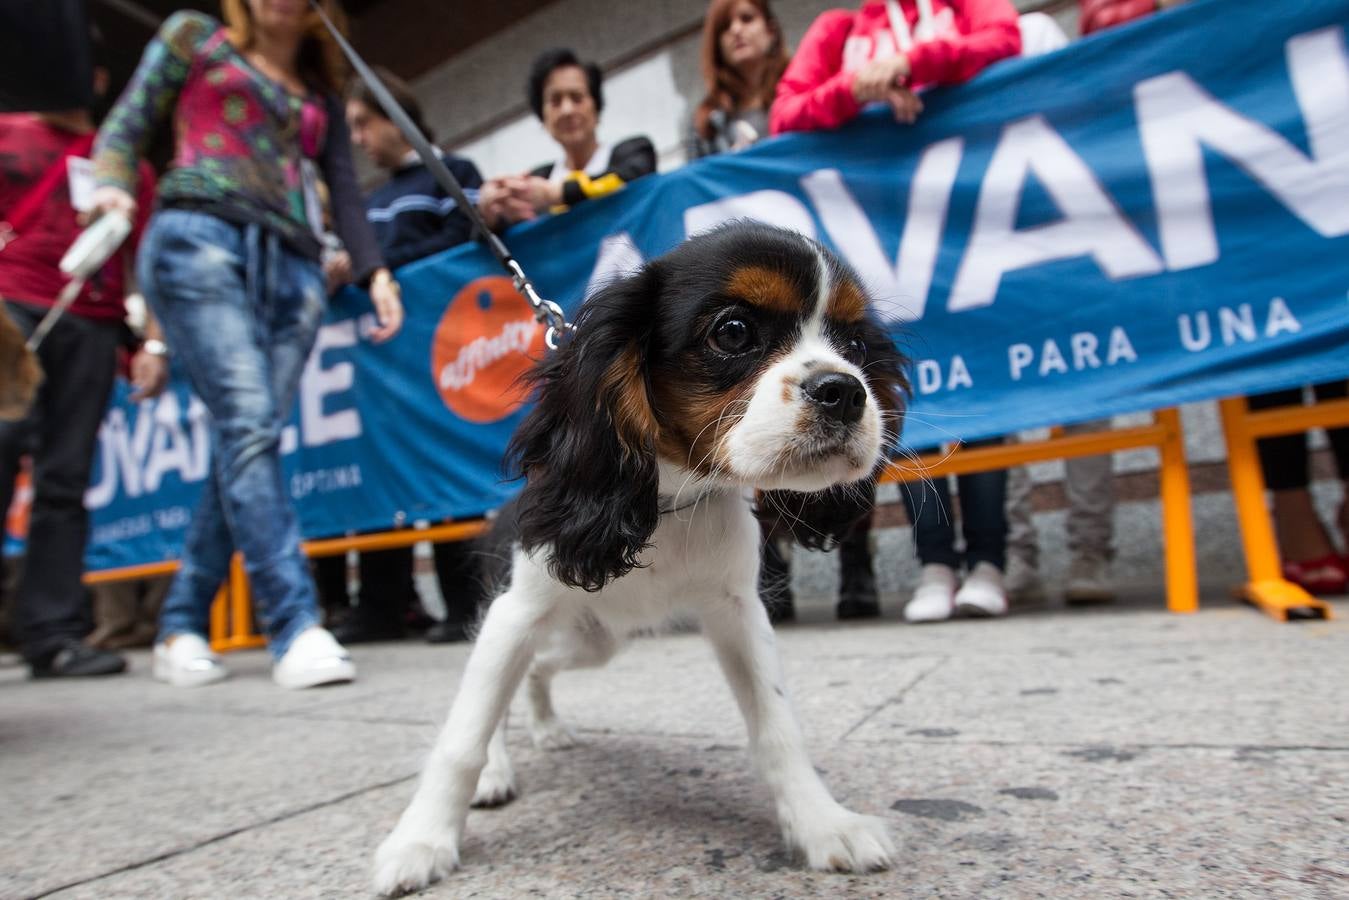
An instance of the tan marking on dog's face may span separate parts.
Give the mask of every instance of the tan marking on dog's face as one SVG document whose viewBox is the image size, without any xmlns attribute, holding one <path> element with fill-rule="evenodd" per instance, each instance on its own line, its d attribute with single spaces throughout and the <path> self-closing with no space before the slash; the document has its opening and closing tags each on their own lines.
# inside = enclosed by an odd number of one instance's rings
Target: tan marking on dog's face
<svg viewBox="0 0 1349 900">
<path fill-rule="evenodd" d="M 728 460 L 724 458 L 726 434 L 743 416 L 758 379 L 749 379 L 724 392 L 700 391 L 692 392 L 669 385 L 655 387 L 662 420 L 668 424 L 661 432 L 657 442 L 657 449 L 660 455 L 690 470 L 706 476 L 729 471 Z"/>
<path fill-rule="evenodd" d="M 828 316 L 835 320 L 847 323 L 852 323 L 862 320 L 865 316 L 867 308 L 867 296 L 859 285 L 850 278 L 845 278 L 836 287 L 829 299 L 826 311 Z"/>
<path fill-rule="evenodd" d="M 732 274 L 726 285 L 727 294 L 760 308 L 780 312 L 798 314 L 807 308 L 808 304 L 798 285 L 783 272 L 760 266 L 746 266 L 738 269 Z"/>
<path fill-rule="evenodd" d="M 617 426 L 620 442 L 627 453 L 642 453 L 647 442 L 657 440 L 660 428 L 651 409 L 636 347 L 631 345 L 619 358 L 606 375 L 602 387 L 602 396 L 612 398 L 611 414 Z"/>
</svg>

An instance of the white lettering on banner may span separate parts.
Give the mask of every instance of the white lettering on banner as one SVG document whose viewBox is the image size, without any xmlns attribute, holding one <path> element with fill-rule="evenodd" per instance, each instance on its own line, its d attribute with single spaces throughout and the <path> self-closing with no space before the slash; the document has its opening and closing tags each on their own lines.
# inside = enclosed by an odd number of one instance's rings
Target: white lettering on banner
<svg viewBox="0 0 1349 900">
<path fill-rule="evenodd" d="M 1246 342 L 1254 342 L 1257 333 L 1250 304 L 1242 302 L 1235 311 L 1227 307 L 1220 307 L 1218 312 L 1219 330 L 1223 344 L 1227 346 L 1232 346 L 1239 340 Z"/>
<path fill-rule="evenodd" d="M 601 241 L 596 262 L 585 291 L 586 300 L 599 289 L 620 278 L 633 274 L 639 270 L 645 261 L 628 232 L 619 232 L 607 236 Z"/>
<path fill-rule="evenodd" d="M 1266 324 L 1265 337 L 1274 337 L 1283 332 L 1296 333 L 1301 331 L 1301 324 L 1293 315 L 1283 298 L 1277 297 L 1272 299 Z"/>
<path fill-rule="evenodd" d="M 1089 368 L 1098 368 L 1102 365 L 1096 353 L 1099 342 L 1095 335 L 1089 332 L 1080 332 L 1072 335 L 1070 339 L 1070 345 L 1072 349 L 1074 368 L 1079 371 Z"/>
<path fill-rule="evenodd" d="M 1036 371 L 1039 377 L 1098 368 L 1137 361 L 1138 356 L 1124 328 L 1115 325 L 1108 334 L 1106 356 L 1104 364 L 1096 352 L 1101 342 L 1095 334 L 1088 332 L 1078 332 L 1070 335 L 1068 342 L 1071 352 L 1071 365 L 1064 354 L 1057 340 L 1049 338 L 1044 341 L 1038 354 L 1039 365 Z M 1027 343 L 1016 343 L 1008 347 L 1009 375 L 1013 381 L 1021 380 L 1024 373 L 1037 359 L 1036 349 Z"/>
<path fill-rule="evenodd" d="M 981 185 L 971 236 L 947 304 L 951 312 L 992 305 L 1004 273 L 1052 261 L 1090 255 L 1110 279 L 1119 279 L 1163 272 L 1161 260 L 1129 222 L 1082 159 L 1040 115 L 1005 126 Z M 1033 173 L 1064 215 L 1058 222 L 1019 230 L 1015 224 L 1027 180 Z"/>
<path fill-rule="evenodd" d="M 148 514 L 142 514 L 134 516 L 127 517 L 97 526 L 92 531 L 91 542 L 95 544 L 110 544 L 150 534 L 154 531 L 155 527 L 152 516 Z"/>
<path fill-rule="evenodd" d="M 973 381 L 963 359 L 959 354 L 952 357 L 947 387 L 948 391 L 963 387 L 973 387 Z"/>
<path fill-rule="evenodd" d="M 957 312 L 991 305 L 1006 273 L 1063 259 L 1090 256 L 1108 278 L 1117 281 L 1212 263 L 1219 255 L 1204 165 L 1204 148 L 1211 148 L 1233 161 L 1322 237 L 1349 234 L 1349 63 L 1341 28 L 1333 27 L 1296 36 L 1286 42 L 1287 66 L 1311 151 L 1306 155 L 1267 125 L 1241 115 L 1214 99 L 1184 73 L 1174 72 L 1141 81 L 1133 89 L 1140 141 L 1158 215 L 1162 254 L 1148 244 L 1085 162 L 1041 115 L 1005 125 L 982 180 L 969 239 L 948 299 L 948 310 Z M 804 175 L 799 181 L 832 243 L 879 300 L 893 302 L 885 317 L 906 321 L 923 318 L 964 147 L 962 137 L 950 137 L 925 147 L 914 171 L 898 254 L 892 263 L 868 217 L 836 167 Z M 816 236 L 811 208 L 787 192 L 769 189 L 723 198 L 684 210 L 685 233 L 690 236 L 736 218 L 754 219 Z M 1016 229 L 1027 181 L 1034 176 L 1063 216 L 1052 223 Z M 1091 365 L 1092 353 L 1075 351 L 1074 365 Z"/>
<path fill-rule="evenodd" d="M 1157 210 L 1162 250 L 1171 271 L 1215 263 L 1219 255 L 1203 153 L 1205 145 L 1231 160 L 1323 238 L 1349 234 L 1349 79 L 1349 65 L 1341 27 L 1336 26 L 1293 37 L 1285 45 L 1293 91 L 1305 124 L 1310 156 L 1304 155 L 1276 131 L 1221 104 L 1184 73 L 1170 73 L 1140 82 L 1134 89 L 1140 136 Z"/>
<path fill-rule="evenodd" d="M 774 190 L 762 190 L 729 197 L 688 208 L 684 212 L 685 234 L 690 236 L 712 229 L 722 224 L 739 219 L 749 219 L 796 231 L 812 239 L 816 237 L 814 221 L 809 210 L 801 200 L 785 192 Z"/>
<path fill-rule="evenodd" d="M 952 357 L 948 365 L 945 380 L 940 362 L 933 359 L 919 360 L 915 369 L 918 392 L 923 395 L 931 394 L 943 389 L 950 391 L 962 388 L 973 387 L 973 381 L 968 368 L 962 356 L 957 354 Z"/>
<path fill-rule="evenodd" d="M 128 497 L 140 496 L 142 482 L 139 463 L 141 456 L 135 449 L 136 441 L 128 433 L 125 411 L 115 407 L 109 411 L 99 429 L 99 451 L 98 455 L 100 479 L 88 488 L 85 495 L 85 506 L 90 509 L 100 509 L 112 502 L 120 483 Z M 143 419 L 148 423 L 148 416 L 138 416 L 138 427 Z M 148 443 L 148 424 L 142 428 L 146 433 Z"/>
<path fill-rule="evenodd" d="M 300 385 L 300 407 L 304 446 L 312 447 L 362 436 L 362 424 L 359 412 L 353 404 L 333 413 L 324 413 L 324 399 L 329 395 L 348 391 L 353 386 L 355 370 L 352 362 L 342 361 L 329 368 L 323 368 L 324 352 L 330 349 L 353 347 L 357 342 L 357 329 L 355 320 L 346 320 L 322 326 L 319 330 L 314 347 L 307 360 Z"/>
<path fill-rule="evenodd" d="M 1272 338 L 1284 333 L 1298 333 L 1303 328 L 1282 297 L 1274 297 L 1265 311 L 1263 329 L 1257 329 L 1255 309 L 1248 303 L 1239 304 L 1234 308 L 1220 305 L 1216 312 L 1218 334 L 1221 345 L 1230 347 L 1238 343 L 1255 342 L 1259 337 Z M 1178 316 L 1178 328 L 1181 345 L 1189 352 L 1198 352 L 1208 349 L 1213 344 L 1213 331 L 1208 310 L 1201 310 L 1193 314 L 1185 313 Z"/>
<path fill-rule="evenodd" d="M 801 185 L 814 204 L 832 243 L 860 276 L 873 298 L 881 301 L 884 318 L 893 321 L 910 321 L 923 318 L 948 212 L 951 195 L 963 152 L 963 138 L 955 137 L 932 143 L 923 150 L 910 185 L 907 209 L 896 262 L 892 266 L 863 210 L 848 190 L 838 169 L 820 170 L 801 178 Z"/>
<path fill-rule="evenodd" d="M 1126 332 L 1122 327 L 1117 326 L 1111 329 L 1107 354 L 1106 366 L 1113 366 L 1122 361 L 1127 362 L 1136 362 L 1138 357 Z"/>
<path fill-rule="evenodd" d="M 184 431 L 180 423 L 180 405 L 176 394 L 167 392 L 158 398 L 139 403 L 134 429 L 128 427 L 125 411 L 119 408 L 111 409 L 100 428 L 98 454 L 99 480 L 85 492 L 85 506 L 90 509 L 102 509 L 116 498 L 119 488 L 130 498 L 157 491 L 165 473 L 176 470 L 183 480 L 189 482 L 203 479 L 209 461 L 209 421 L 205 406 L 194 396 L 189 400 L 187 417 L 188 431 Z"/>
<path fill-rule="evenodd" d="M 479 370 L 486 368 L 505 356 L 515 353 L 528 353 L 536 328 L 536 323 L 532 318 L 505 323 L 498 334 L 490 337 L 480 336 L 461 349 L 458 355 L 442 367 L 438 377 L 438 383 L 441 389 L 461 390 L 473 383 Z"/>
<path fill-rule="evenodd" d="M 353 464 L 345 466 L 296 473 L 291 479 L 291 496 L 297 500 L 313 493 L 328 493 L 360 487 L 363 482 L 360 464 Z"/>
<path fill-rule="evenodd" d="M 199 482 L 206 476 L 210 453 L 209 414 L 201 399 L 189 394 L 185 429 L 183 425 L 179 396 L 170 390 L 158 398 L 141 402 L 136 408 L 134 427 L 128 424 L 126 408 L 110 408 L 99 430 L 97 456 L 98 480 L 85 493 L 85 506 L 92 510 L 105 508 L 121 495 L 131 499 L 158 491 L 166 474 L 176 472 L 183 483 Z M 362 428 L 359 411 L 352 402 L 347 408 L 331 413 L 324 413 L 324 398 L 350 389 L 354 381 L 354 366 L 346 360 L 326 369 L 322 365 L 323 351 L 355 346 L 358 327 L 354 319 L 322 326 L 299 385 L 301 429 L 289 424 L 281 432 L 280 451 L 284 455 L 295 451 L 301 436 L 307 448 L 361 436 Z"/>
<path fill-rule="evenodd" d="M 1041 353 L 1041 361 L 1038 374 L 1043 377 L 1053 372 L 1060 373 L 1066 373 L 1070 370 L 1056 342 L 1052 339 L 1047 339 L 1044 343 Z"/>
<path fill-rule="evenodd" d="M 162 531 L 186 528 L 191 520 L 192 511 L 187 507 L 179 505 L 158 509 L 154 511 L 155 526 Z"/>
<path fill-rule="evenodd" d="M 166 471 L 177 471 L 182 480 L 192 480 L 205 474 L 192 471 L 193 457 L 191 443 L 180 424 L 180 411 L 177 395 L 172 392 L 165 392 L 155 406 L 152 417 L 154 424 L 151 447 L 144 473 L 143 488 L 148 493 L 156 492 Z"/>
</svg>

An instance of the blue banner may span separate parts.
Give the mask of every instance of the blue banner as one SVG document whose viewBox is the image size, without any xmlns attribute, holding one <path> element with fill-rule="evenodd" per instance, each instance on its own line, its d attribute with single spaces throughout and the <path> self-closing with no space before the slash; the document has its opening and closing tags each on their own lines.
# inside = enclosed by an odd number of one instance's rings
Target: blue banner
<svg viewBox="0 0 1349 900">
<path fill-rule="evenodd" d="M 831 244 L 864 278 L 913 363 L 916 394 L 903 439 L 912 448 L 1349 376 L 1349 54 L 1345 49 L 1349 0 L 1273 4 L 1260 0 L 1202 0 L 1078 42 L 1047 57 L 1003 62 L 963 87 L 930 92 L 919 124 L 901 127 L 877 112 L 838 132 L 788 136 L 634 183 L 619 194 L 510 232 L 508 241 L 543 293 L 573 311 L 592 287 L 671 248 L 687 235 L 731 218 L 752 217 L 801 230 Z M 400 271 L 409 318 L 402 334 L 385 346 L 368 343 L 368 302 L 352 290 L 335 299 L 304 378 L 295 418 L 285 437 L 286 473 L 308 536 L 481 514 L 513 493 L 501 472 L 502 451 L 521 414 L 515 379 L 544 348 L 528 309 L 480 247 L 468 245 Z M 171 395 L 133 407 L 120 394 L 105 422 L 89 504 L 95 513 L 89 567 L 108 568 L 175 556 L 207 464 L 207 420 L 199 403 L 178 385 Z"/>
</svg>

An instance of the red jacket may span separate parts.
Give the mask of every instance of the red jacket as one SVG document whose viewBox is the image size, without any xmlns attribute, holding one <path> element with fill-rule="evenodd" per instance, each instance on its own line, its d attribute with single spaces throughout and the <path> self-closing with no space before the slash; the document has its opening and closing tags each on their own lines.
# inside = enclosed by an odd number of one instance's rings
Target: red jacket
<svg viewBox="0 0 1349 900">
<path fill-rule="evenodd" d="M 1084 35 L 1115 26 L 1149 15 L 1157 11 L 1157 0 L 1080 0 L 1080 33 Z"/>
<path fill-rule="evenodd" d="M 41 307 L 51 307 L 68 280 L 59 270 L 59 261 L 81 231 L 77 212 L 72 205 L 68 173 L 61 174 L 37 211 L 12 242 L 0 250 L 0 296 Z M 0 114 L 0 221 L 17 208 L 80 136 L 54 127 L 32 113 Z M 125 315 L 124 304 L 128 263 L 154 205 L 155 171 L 146 163 L 141 161 L 135 226 L 126 251 L 115 254 L 89 281 L 70 309 L 72 313 L 96 320 L 119 320 Z"/>
<path fill-rule="evenodd" d="M 871 61 L 907 52 L 911 71 L 907 85 L 912 88 L 965 82 L 994 61 L 1019 54 L 1022 47 L 1016 11 L 1009 0 L 898 0 L 868 0 L 857 10 L 831 10 L 820 15 L 808 30 L 779 83 L 770 118 L 771 133 L 836 128 L 856 116 L 861 107 L 852 94 L 853 73 Z M 891 22 L 891 9 L 902 14 Z M 922 15 L 925 6 L 931 10 L 931 16 Z"/>
</svg>

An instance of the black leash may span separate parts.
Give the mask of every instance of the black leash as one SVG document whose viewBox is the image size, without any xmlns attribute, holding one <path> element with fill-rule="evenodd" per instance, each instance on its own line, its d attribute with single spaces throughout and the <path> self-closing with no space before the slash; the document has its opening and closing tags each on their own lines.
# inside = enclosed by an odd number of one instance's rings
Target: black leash
<svg viewBox="0 0 1349 900">
<path fill-rule="evenodd" d="M 475 204 L 470 202 L 464 190 L 435 149 L 328 17 L 317 0 L 310 0 L 312 8 L 317 12 L 354 69 L 369 88 L 387 116 L 399 129 L 437 181 L 456 202 L 470 220 L 488 248 L 512 279 L 516 289 L 531 304 L 536 319 L 547 327 L 545 341 L 549 348 L 556 349 L 559 339 L 574 327 L 566 321 L 564 312 L 558 304 L 539 295 L 521 266 L 498 236 L 487 226 Z"/>
</svg>

